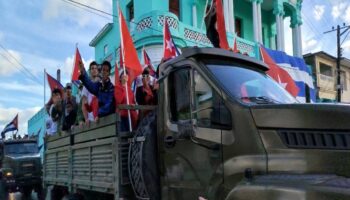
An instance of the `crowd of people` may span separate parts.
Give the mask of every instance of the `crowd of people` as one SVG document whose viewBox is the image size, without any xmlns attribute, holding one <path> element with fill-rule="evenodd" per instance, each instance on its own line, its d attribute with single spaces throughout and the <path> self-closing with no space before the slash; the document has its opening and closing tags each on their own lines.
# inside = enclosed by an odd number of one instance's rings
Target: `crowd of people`
<svg viewBox="0 0 350 200">
<path fill-rule="evenodd" d="M 127 70 L 123 71 L 119 76 L 119 81 L 113 84 L 110 79 L 110 75 L 112 67 L 109 61 L 104 61 L 100 66 L 94 61 L 89 64 L 88 72 L 85 71 L 84 65 L 80 62 L 80 74 L 79 78 L 81 82 L 78 87 L 78 93 L 75 97 L 72 93 L 72 83 L 67 83 L 63 91 L 59 89 L 53 89 L 50 100 L 45 107 L 49 116 L 46 122 L 47 135 L 53 135 L 61 131 L 70 131 L 76 126 L 88 126 L 92 122 L 98 122 L 100 117 L 104 117 L 113 113 L 118 112 L 122 121 L 119 126 L 119 131 L 130 131 L 130 120 L 132 129 L 136 127 L 139 120 L 139 114 L 146 115 L 147 111 L 140 113 L 135 110 L 118 109 L 118 105 L 128 104 L 131 105 L 157 105 L 157 99 L 158 84 L 155 75 L 150 73 L 152 66 L 146 66 L 143 71 L 142 75 L 138 76 L 132 85 L 128 84 L 129 75 Z M 131 86 L 136 89 L 133 90 Z"/>
</svg>

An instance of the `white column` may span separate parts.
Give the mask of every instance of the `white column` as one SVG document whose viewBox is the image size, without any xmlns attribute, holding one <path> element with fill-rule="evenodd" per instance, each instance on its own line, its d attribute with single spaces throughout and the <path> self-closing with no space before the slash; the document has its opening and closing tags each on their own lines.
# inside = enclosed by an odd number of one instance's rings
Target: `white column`
<svg viewBox="0 0 350 200">
<path fill-rule="evenodd" d="M 235 0 L 229 0 L 229 27 L 230 33 L 231 31 L 234 35 L 235 31 L 235 26 L 234 11 L 234 5 L 233 1 Z"/>
<path fill-rule="evenodd" d="M 193 4 L 192 7 L 192 22 L 194 27 L 197 28 L 197 8 L 195 4 Z"/>
<path fill-rule="evenodd" d="M 277 50 L 281 50 L 282 49 L 281 42 L 282 41 L 281 38 L 281 30 L 280 25 L 281 25 L 280 21 L 280 17 L 278 13 L 276 16 L 276 21 L 277 37 L 277 42 L 276 47 L 277 45 Z"/>
<path fill-rule="evenodd" d="M 283 15 L 280 16 L 280 21 L 281 25 L 280 23 L 281 33 L 281 48 L 282 46 L 281 50 L 284 51 L 285 51 L 285 44 L 284 29 L 284 22 Z"/>
<path fill-rule="evenodd" d="M 230 30 L 229 24 L 229 20 L 226 19 L 229 19 L 229 5 L 228 0 L 223 0 L 223 8 L 224 12 L 225 24 L 226 32 L 229 32 Z"/>
<path fill-rule="evenodd" d="M 301 57 L 302 57 L 302 36 L 301 29 L 301 25 L 298 25 L 297 28 L 298 42 L 297 47 L 298 45 L 298 56 Z"/>
<path fill-rule="evenodd" d="M 298 36 L 297 26 L 294 26 L 292 29 L 292 33 L 293 49 L 293 55 L 295 56 L 299 56 L 298 53 L 299 53 L 299 49 L 298 45 L 299 41 Z"/>
<path fill-rule="evenodd" d="M 258 35 L 259 41 L 262 45 L 263 44 L 262 31 L 262 24 L 261 9 L 261 3 L 257 3 L 257 7 L 258 23 Z"/>
<path fill-rule="evenodd" d="M 259 32 L 258 34 L 259 30 L 258 19 L 257 4 L 254 0 L 252 3 L 253 15 L 253 22 L 254 40 L 255 42 L 259 42 L 259 34 L 258 36 Z"/>
</svg>

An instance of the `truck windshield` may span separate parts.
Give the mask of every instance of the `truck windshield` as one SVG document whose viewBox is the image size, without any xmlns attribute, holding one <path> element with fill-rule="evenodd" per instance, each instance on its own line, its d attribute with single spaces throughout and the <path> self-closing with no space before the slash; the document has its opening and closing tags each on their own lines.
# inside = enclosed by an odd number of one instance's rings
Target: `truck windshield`
<svg viewBox="0 0 350 200">
<path fill-rule="evenodd" d="M 38 147 L 36 143 L 9 143 L 4 145 L 5 154 L 7 155 L 12 154 L 25 154 L 38 153 Z"/>
<path fill-rule="evenodd" d="M 252 70 L 240 67 L 226 65 L 215 65 L 207 64 L 209 69 L 222 84 L 232 97 L 238 99 L 243 102 L 247 103 L 260 104 L 275 104 L 292 103 L 296 103 L 297 101 L 294 97 L 289 94 L 285 89 L 273 80 L 268 76 L 262 73 Z"/>
</svg>

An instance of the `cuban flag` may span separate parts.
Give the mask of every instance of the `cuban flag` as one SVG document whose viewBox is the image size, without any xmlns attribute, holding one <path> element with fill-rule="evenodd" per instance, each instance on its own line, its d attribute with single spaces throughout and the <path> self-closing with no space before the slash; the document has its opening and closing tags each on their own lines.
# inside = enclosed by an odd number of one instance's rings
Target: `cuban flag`
<svg viewBox="0 0 350 200">
<path fill-rule="evenodd" d="M 316 102 L 316 93 L 313 81 L 311 70 L 307 66 L 302 58 L 290 56 L 285 53 L 285 52 L 273 50 L 266 48 L 265 49 L 267 52 L 275 62 L 276 64 L 286 71 L 287 71 L 299 89 L 296 98 L 299 102 L 305 103 L 307 98 L 307 94 L 308 94 L 311 102 Z M 309 91 L 307 91 L 307 90 L 307 85 L 309 89 Z"/>
<path fill-rule="evenodd" d="M 164 23 L 163 36 L 164 34 L 163 41 L 163 59 L 166 60 L 173 58 L 179 55 L 180 54 L 175 44 L 171 35 L 171 33 L 166 19 L 165 17 Z"/>
<path fill-rule="evenodd" d="M 18 132 L 18 113 L 15 118 L 8 124 L 5 127 L 1 133 L 2 140 L 3 139 L 5 138 L 5 133 L 8 133 L 6 132 L 17 130 Z"/>
</svg>

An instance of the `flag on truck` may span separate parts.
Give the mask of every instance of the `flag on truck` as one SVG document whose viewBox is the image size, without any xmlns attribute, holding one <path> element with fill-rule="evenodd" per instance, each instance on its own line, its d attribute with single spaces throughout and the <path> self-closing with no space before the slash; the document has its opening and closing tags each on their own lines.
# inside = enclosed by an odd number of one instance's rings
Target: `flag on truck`
<svg viewBox="0 0 350 200">
<path fill-rule="evenodd" d="M 80 63 L 82 63 L 82 60 L 78 47 L 76 47 L 75 57 L 74 60 L 72 76 L 72 82 L 78 86 L 79 86 L 80 82 L 79 77 L 80 73 L 79 68 Z"/>
<path fill-rule="evenodd" d="M 165 17 L 164 21 L 163 38 L 163 59 L 166 60 L 173 58 L 179 55 L 180 54 L 177 48 L 171 35 L 171 34 L 166 17 Z"/>
<path fill-rule="evenodd" d="M 18 113 L 13 120 L 8 124 L 5 127 L 1 133 L 2 140 L 3 139 L 5 138 L 5 133 L 8 133 L 6 132 L 17 130 L 18 132 Z"/>
<path fill-rule="evenodd" d="M 64 88 L 62 84 L 57 80 L 47 73 L 46 74 L 48 82 L 51 92 L 55 89 L 59 89 L 61 91 L 62 97 L 64 93 Z"/>
<path fill-rule="evenodd" d="M 316 95 L 311 72 L 309 68 L 306 66 L 305 62 L 302 58 L 290 56 L 285 53 L 285 52 L 273 50 L 267 48 L 261 47 L 265 50 L 266 54 L 268 54 L 271 59 L 275 62 L 277 66 L 287 72 L 289 76 L 293 81 L 297 88 L 297 92 L 295 96 L 298 101 L 302 102 L 306 102 L 306 99 L 309 98 L 311 102 L 316 102 Z"/>
<path fill-rule="evenodd" d="M 143 49 L 143 53 L 144 63 L 144 67 L 149 67 L 150 73 L 151 76 L 155 76 L 156 74 L 156 72 L 153 66 L 149 56 L 148 55 L 144 47 Z"/>
<path fill-rule="evenodd" d="M 130 87 L 136 77 L 142 73 L 142 67 L 139 61 L 137 52 L 135 46 L 134 46 L 132 38 L 130 34 L 124 17 L 121 10 L 119 8 L 119 19 L 120 37 L 121 45 L 120 52 L 122 56 L 123 65 L 128 71 L 129 80 L 127 81 Z"/>
<path fill-rule="evenodd" d="M 206 29 L 206 33 L 208 38 L 211 42 L 214 47 L 218 48 L 229 49 L 226 32 L 224 15 L 223 12 L 222 1 L 220 0 L 213 0 L 209 9 L 206 13 L 205 19 Z"/>
</svg>

